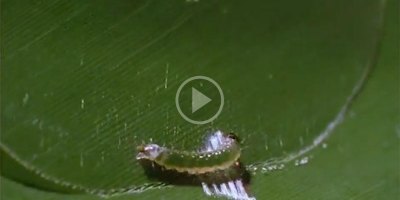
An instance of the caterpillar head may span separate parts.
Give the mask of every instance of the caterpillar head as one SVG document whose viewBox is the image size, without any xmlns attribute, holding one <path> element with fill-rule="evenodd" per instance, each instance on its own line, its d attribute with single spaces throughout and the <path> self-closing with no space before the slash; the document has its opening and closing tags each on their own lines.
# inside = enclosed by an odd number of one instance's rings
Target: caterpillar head
<svg viewBox="0 0 400 200">
<path fill-rule="evenodd" d="M 143 159 L 154 160 L 157 158 L 164 149 L 165 148 L 158 146 L 160 145 L 154 144 L 148 144 L 146 145 L 141 145 L 137 147 L 138 152 L 139 152 L 136 157 L 137 160 Z"/>
</svg>

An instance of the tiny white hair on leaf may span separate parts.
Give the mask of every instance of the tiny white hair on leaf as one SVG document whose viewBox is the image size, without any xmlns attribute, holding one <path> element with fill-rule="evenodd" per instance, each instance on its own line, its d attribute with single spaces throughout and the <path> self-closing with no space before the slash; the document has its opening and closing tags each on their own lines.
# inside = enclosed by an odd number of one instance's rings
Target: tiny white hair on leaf
<svg viewBox="0 0 400 200">
<path fill-rule="evenodd" d="M 206 195 L 211 196 L 223 197 L 234 200 L 256 200 L 256 198 L 254 197 L 250 197 L 246 191 L 242 182 L 242 180 L 237 180 L 233 181 L 230 181 L 226 183 L 216 184 L 212 184 L 211 187 L 205 183 L 202 183 L 203 190 Z"/>
</svg>

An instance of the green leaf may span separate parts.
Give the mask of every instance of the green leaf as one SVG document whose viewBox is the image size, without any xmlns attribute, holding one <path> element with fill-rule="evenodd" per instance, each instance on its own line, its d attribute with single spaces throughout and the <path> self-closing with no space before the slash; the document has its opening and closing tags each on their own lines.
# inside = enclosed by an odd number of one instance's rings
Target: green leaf
<svg viewBox="0 0 400 200">
<path fill-rule="evenodd" d="M 1 49 L 3 53 L 1 77 L 1 125 L 2 175 L 1 194 L 7 199 L 98 199 L 93 194 L 122 194 L 111 198 L 120 199 L 177 199 L 205 199 L 199 187 L 164 187 L 148 180 L 134 158 L 136 145 L 149 140 L 175 148 L 196 149 L 207 132 L 217 129 L 236 132 L 244 141 L 242 158 L 252 171 L 255 166 L 251 191 L 260 199 L 375 199 L 379 198 L 396 199 L 399 182 L 398 162 L 399 126 L 398 89 L 398 45 L 394 43 L 398 30 L 397 1 L 389 2 L 382 53 L 376 69 L 365 79 L 365 74 L 375 66 L 384 2 L 370 1 L 322 1 L 288 2 L 262 1 L 141 1 L 97 2 L 73 1 L 33 2 L 1 1 Z M 211 125 L 192 125 L 181 118 L 175 107 L 175 93 L 181 82 L 194 75 L 210 76 L 222 86 L 226 100 L 223 112 Z M 326 142 L 327 148 L 314 148 L 313 142 L 327 130 L 343 108 L 351 110 L 344 122 Z M 270 171 L 268 167 L 281 167 L 275 163 L 286 165 L 282 170 Z M 366 86 L 357 101 L 353 99 L 361 90 L 361 86 Z M 306 154 L 301 153 L 310 147 L 314 150 Z M 293 164 L 309 162 L 299 168 Z M 137 194 L 122 193 L 128 189 Z M 150 192 L 141 192 L 149 188 L 155 188 Z"/>
</svg>

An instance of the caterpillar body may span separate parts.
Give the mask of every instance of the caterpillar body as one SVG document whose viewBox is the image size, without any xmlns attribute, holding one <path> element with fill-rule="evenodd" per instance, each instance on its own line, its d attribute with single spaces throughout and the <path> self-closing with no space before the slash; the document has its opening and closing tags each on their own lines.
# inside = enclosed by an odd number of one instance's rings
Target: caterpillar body
<svg viewBox="0 0 400 200">
<path fill-rule="evenodd" d="M 239 142 L 237 137 L 233 134 L 227 134 L 217 131 L 207 137 L 202 147 L 197 151 L 181 151 L 170 149 L 154 144 L 141 145 L 137 148 L 139 152 L 136 157 L 142 165 L 146 173 L 149 177 L 157 179 L 167 183 L 178 184 L 202 185 L 204 191 L 207 195 L 222 196 L 232 199 L 238 199 L 247 200 L 256 198 L 248 196 L 245 186 L 249 184 L 251 177 L 239 160 L 241 153 Z"/>
</svg>

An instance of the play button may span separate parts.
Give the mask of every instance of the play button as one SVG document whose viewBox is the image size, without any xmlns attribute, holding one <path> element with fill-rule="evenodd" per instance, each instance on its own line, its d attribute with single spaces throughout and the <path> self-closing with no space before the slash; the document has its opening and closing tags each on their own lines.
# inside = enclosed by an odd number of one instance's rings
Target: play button
<svg viewBox="0 0 400 200">
<path fill-rule="evenodd" d="M 222 90 L 216 81 L 208 77 L 204 76 L 194 76 L 184 81 L 180 86 L 177 91 L 175 99 L 177 109 L 180 114 L 182 118 L 191 123 L 198 124 L 205 124 L 211 122 L 216 119 L 221 112 L 224 104 L 224 96 Z"/>
<path fill-rule="evenodd" d="M 198 110 L 204 106 L 212 100 L 205 95 L 196 89 L 192 87 L 192 113 L 196 112 Z"/>
</svg>

